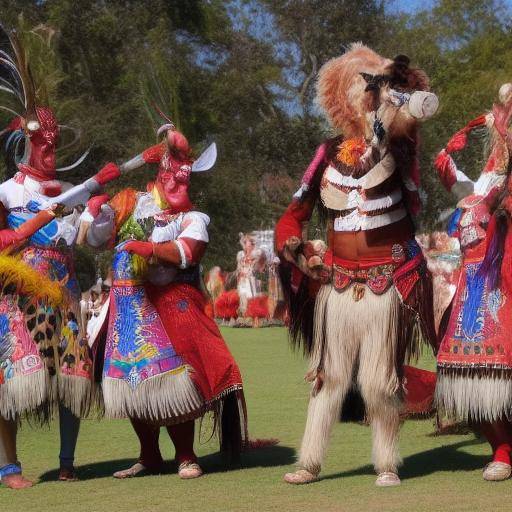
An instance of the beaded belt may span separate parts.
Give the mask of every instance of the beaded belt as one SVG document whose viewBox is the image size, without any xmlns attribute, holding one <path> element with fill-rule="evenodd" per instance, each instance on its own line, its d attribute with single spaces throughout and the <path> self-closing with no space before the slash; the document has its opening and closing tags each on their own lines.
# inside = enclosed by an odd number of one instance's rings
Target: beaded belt
<svg viewBox="0 0 512 512">
<path fill-rule="evenodd" d="M 64 263 L 68 263 L 70 260 L 70 255 L 69 251 L 62 251 L 58 249 L 52 248 L 34 246 L 30 246 L 23 250 L 23 258 L 28 257 L 30 258 L 36 256 L 42 257 L 48 259 L 52 259 Z"/>
<path fill-rule="evenodd" d="M 365 289 L 364 284 L 375 294 L 380 295 L 386 292 L 393 284 L 393 274 L 398 265 L 391 263 L 365 268 L 350 269 L 336 264 L 333 265 L 333 285 L 336 290 L 341 291 L 347 289 L 351 284 L 355 285 L 353 290 L 354 300 L 359 301 L 364 295 Z"/>
</svg>

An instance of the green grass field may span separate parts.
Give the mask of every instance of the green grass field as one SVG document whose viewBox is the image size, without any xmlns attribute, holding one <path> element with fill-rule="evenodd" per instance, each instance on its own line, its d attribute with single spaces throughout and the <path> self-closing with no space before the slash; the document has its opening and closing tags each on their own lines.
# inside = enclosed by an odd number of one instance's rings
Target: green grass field
<svg viewBox="0 0 512 512">
<path fill-rule="evenodd" d="M 15 492 L 0 486 L 0 511 L 146 512 L 171 511 L 295 511 L 299 510 L 332 511 L 426 511 L 457 510 L 484 511 L 502 509 L 504 499 L 512 494 L 512 482 L 488 483 L 482 480 L 481 469 L 487 461 L 489 448 L 472 435 L 435 437 L 431 435 L 434 429 L 432 420 L 406 421 L 401 434 L 401 452 L 405 462 L 401 470 L 402 487 L 379 489 L 374 486 L 374 476 L 370 461 L 370 429 L 364 426 L 336 424 L 321 480 L 311 485 L 296 487 L 283 483 L 281 476 L 292 468 L 304 426 L 308 387 L 302 379 L 306 365 L 301 356 L 290 352 L 284 328 L 238 329 L 224 328 L 223 333 L 243 371 L 249 412 L 249 424 L 252 437 L 277 437 L 282 442 L 277 446 L 243 454 L 242 466 L 229 470 L 223 467 L 214 440 L 198 445 L 198 452 L 206 477 L 191 481 L 180 481 L 173 464 L 169 462 L 166 474 L 123 481 L 114 480 L 110 474 L 132 462 L 138 452 L 137 441 L 127 421 L 84 420 L 79 440 L 76 461 L 81 481 L 76 483 L 55 483 L 58 449 L 58 432 L 56 425 L 43 429 L 22 428 L 19 440 L 19 455 L 23 463 L 26 476 L 38 482 L 32 489 Z M 162 430 L 161 443 L 166 457 L 171 460 L 173 455 L 169 439 Z M 424 357 L 422 367 L 433 368 L 433 357 Z"/>
</svg>

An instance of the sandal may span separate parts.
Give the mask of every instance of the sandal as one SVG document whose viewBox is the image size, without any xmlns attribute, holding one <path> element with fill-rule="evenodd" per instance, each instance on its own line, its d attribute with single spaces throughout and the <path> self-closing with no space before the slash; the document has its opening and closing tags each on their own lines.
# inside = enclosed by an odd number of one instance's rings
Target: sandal
<svg viewBox="0 0 512 512">
<path fill-rule="evenodd" d="M 74 467 L 61 467 L 59 473 L 58 480 L 61 481 L 71 482 L 75 482 L 79 480 L 76 474 Z"/>
<path fill-rule="evenodd" d="M 178 474 L 181 479 L 192 479 L 200 477 L 204 474 L 200 466 L 195 462 L 187 461 L 180 464 L 178 470 Z"/>
<path fill-rule="evenodd" d="M 506 463 L 497 461 L 493 461 L 486 465 L 483 471 L 483 476 L 484 480 L 489 481 L 501 481 L 509 479 L 512 473 L 512 469 L 511 465 Z"/>
<path fill-rule="evenodd" d="M 317 480 L 319 474 L 315 474 L 305 469 L 299 469 L 292 473 L 288 473 L 284 475 L 284 481 L 290 484 L 297 485 L 309 484 Z"/>
<path fill-rule="evenodd" d="M 396 473 L 392 472 L 383 472 L 378 475 L 376 480 L 375 485 L 379 487 L 386 487 L 397 486 L 401 484 L 400 479 Z"/>
<path fill-rule="evenodd" d="M 150 469 L 145 466 L 139 462 L 136 462 L 134 465 L 127 469 L 118 471 L 113 474 L 113 477 L 117 479 L 124 479 L 131 478 L 139 476 L 144 476 L 150 474 L 154 474 L 159 472 L 159 469 Z"/>
</svg>

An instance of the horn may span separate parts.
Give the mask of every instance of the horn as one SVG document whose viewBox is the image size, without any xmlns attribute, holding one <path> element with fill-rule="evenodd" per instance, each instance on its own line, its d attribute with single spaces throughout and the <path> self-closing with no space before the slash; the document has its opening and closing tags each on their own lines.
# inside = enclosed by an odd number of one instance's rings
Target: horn
<svg viewBox="0 0 512 512">
<path fill-rule="evenodd" d="M 73 169 L 80 165 L 86 158 L 87 157 L 89 153 L 91 148 L 90 148 L 84 152 L 79 159 L 77 159 L 74 163 L 70 165 L 65 167 L 61 167 L 56 169 L 57 172 L 65 172 Z"/>
</svg>

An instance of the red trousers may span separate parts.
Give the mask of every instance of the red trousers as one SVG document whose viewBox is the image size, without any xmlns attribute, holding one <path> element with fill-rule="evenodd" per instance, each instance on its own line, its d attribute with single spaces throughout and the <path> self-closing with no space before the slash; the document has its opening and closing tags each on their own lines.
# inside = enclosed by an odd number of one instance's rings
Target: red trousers
<svg viewBox="0 0 512 512">
<path fill-rule="evenodd" d="M 139 462 L 149 469 L 157 470 L 161 467 L 163 460 L 159 446 L 159 439 L 160 427 L 145 422 L 141 420 L 132 418 L 131 423 L 139 439 L 141 451 L 140 452 Z M 176 453 L 176 459 L 179 464 L 186 462 L 196 462 L 197 458 L 194 452 L 193 446 L 194 440 L 194 421 L 187 422 L 165 427 L 175 447 Z"/>
</svg>

